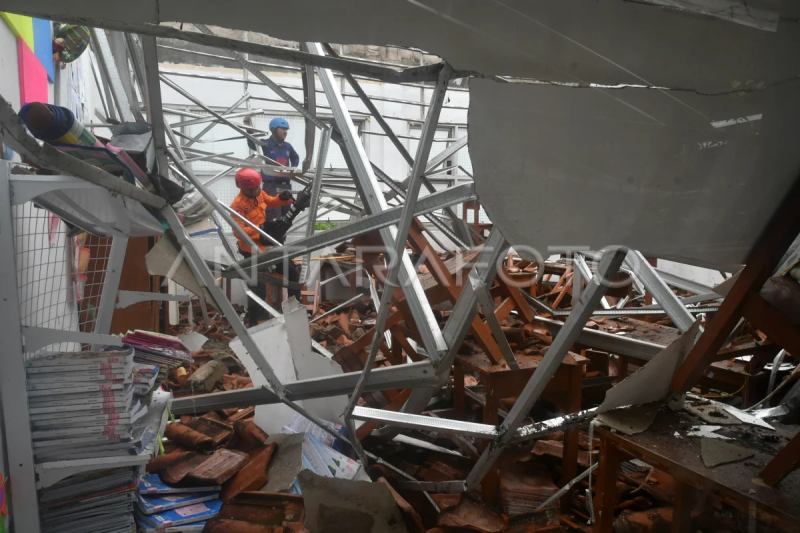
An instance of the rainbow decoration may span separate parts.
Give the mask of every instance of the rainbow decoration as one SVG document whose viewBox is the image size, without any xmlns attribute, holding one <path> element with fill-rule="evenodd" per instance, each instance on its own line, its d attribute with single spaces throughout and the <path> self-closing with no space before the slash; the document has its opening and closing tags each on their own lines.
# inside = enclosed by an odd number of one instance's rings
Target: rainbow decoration
<svg viewBox="0 0 800 533">
<path fill-rule="evenodd" d="M 0 12 L 0 17 L 16 36 L 19 68 L 20 90 L 20 105 L 34 101 L 39 101 L 47 103 L 48 82 L 54 82 L 54 64 L 52 46 L 53 37 L 52 32 L 52 23 L 48 21 L 10 13 Z"/>
</svg>

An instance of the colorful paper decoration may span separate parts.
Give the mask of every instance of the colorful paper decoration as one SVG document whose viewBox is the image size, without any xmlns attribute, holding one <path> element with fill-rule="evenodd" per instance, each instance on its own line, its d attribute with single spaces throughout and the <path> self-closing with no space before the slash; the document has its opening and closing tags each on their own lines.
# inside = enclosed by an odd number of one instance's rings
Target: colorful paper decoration
<svg viewBox="0 0 800 533">
<path fill-rule="evenodd" d="M 47 81 L 54 82 L 54 72 L 52 23 L 48 20 L 36 19 L 26 16 L 9 13 L 0 12 L 0 16 L 16 36 L 18 40 L 18 57 L 22 57 L 23 51 L 19 45 L 19 43 L 23 43 L 32 57 L 38 63 L 39 68 L 33 68 L 31 64 L 25 65 L 25 70 L 29 78 L 26 83 L 22 76 L 23 66 L 20 59 L 20 87 L 28 87 L 28 97 L 21 96 L 21 105 L 31 101 L 38 101 L 47 102 Z M 43 92 L 38 81 L 40 69 L 45 72 L 45 84 Z"/>
<path fill-rule="evenodd" d="M 20 95 L 20 106 L 30 102 L 48 102 L 48 89 L 47 72 L 31 49 L 22 38 L 18 37 L 17 44 L 19 71 Z"/>
<path fill-rule="evenodd" d="M 0 16 L 6 23 L 12 31 L 18 38 L 22 38 L 27 44 L 30 49 L 33 50 L 35 46 L 33 24 L 33 20 L 31 17 L 3 12 L 0 12 Z"/>
<path fill-rule="evenodd" d="M 32 18 L 33 28 L 34 44 L 33 51 L 45 69 L 50 83 L 54 82 L 54 64 L 52 47 L 53 47 L 52 23 L 48 20 Z"/>
</svg>

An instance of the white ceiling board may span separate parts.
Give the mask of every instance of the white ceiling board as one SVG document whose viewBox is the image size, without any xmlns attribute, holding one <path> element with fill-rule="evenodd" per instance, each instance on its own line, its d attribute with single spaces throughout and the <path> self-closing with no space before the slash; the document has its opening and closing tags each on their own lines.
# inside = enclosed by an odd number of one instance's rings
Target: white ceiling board
<svg viewBox="0 0 800 533">
<path fill-rule="evenodd" d="M 291 0 L 278 7 L 262 0 L 238 0 L 232 3 L 215 0 L 143 0 L 134 4 L 100 2 L 96 0 L 68 4 L 47 0 L 3 0 L 4 10 L 39 14 L 58 20 L 58 15 L 130 22 L 193 22 L 260 32 L 288 40 L 370 44 L 394 44 L 418 47 L 447 59 L 457 69 L 470 70 L 489 75 L 507 75 L 562 82 L 631 83 L 691 88 L 706 92 L 727 90 L 737 79 L 769 84 L 797 74 L 795 59 L 800 39 L 800 3 L 793 0 L 748 0 L 745 7 L 770 11 L 770 22 L 780 19 L 774 32 L 686 10 L 668 9 L 640 1 L 608 0 Z M 746 4 L 738 0 L 679 0 L 684 5 L 701 6 L 705 4 Z"/>
<path fill-rule="evenodd" d="M 638 89 L 604 90 L 523 84 L 499 84 L 484 79 L 471 82 L 470 149 L 479 201 L 510 242 L 524 254 L 523 245 L 532 246 L 546 257 L 548 247 L 584 246 L 594 250 L 620 244 L 654 256 L 713 267 L 741 264 L 800 171 L 800 153 L 796 148 L 800 123 L 800 80 L 755 93 L 714 96 Z M 750 116 L 752 121 L 717 128 L 711 123 Z"/>
<path fill-rule="evenodd" d="M 768 32 L 713 17 L 621 0 L 412 0 L 293 0 L 279 8 L 260 0 L 239 0 L 236 9 L 216 0 L 160 0 L 160 20 L 182 20 L 259 31 L 284 39 L 367 44 L 398 44 L 418 47 L 447 59 L 457 69 L 473 70 L 489 75 L 506 75 L 572 82 L 617 83 L 640 83 L 714 91 L 729 89 L 733 79 L 751 79 L 768 83 L 797 74 L 795 59 L 800 39 L 800 23 L 780 22 L 778 32 Z M 798 11 L 797 2 L 780 1 L 748 2 L 749 7 L 767 6 L 775 13 Z"/>
</svg>

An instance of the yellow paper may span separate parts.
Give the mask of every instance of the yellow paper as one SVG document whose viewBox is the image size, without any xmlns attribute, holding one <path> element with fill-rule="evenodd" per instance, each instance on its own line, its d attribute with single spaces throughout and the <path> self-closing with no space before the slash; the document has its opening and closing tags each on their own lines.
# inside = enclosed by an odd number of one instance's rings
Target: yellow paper
<svg viewBox="0 0 800 533">
<path fill-rule="evenodd" d="M 0 16 L 6 23 L 16 36 L 22 38 L 27 43 L 31 50 L 34 50 L 34 42 L 33 23 L 31 17 L 3 12 L 0 12 Z"/>
</svg>

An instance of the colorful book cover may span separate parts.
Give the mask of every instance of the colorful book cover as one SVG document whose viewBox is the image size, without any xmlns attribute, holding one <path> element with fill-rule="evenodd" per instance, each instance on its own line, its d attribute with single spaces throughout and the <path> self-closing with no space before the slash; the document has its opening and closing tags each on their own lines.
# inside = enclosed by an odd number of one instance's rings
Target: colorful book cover
<svg viewBox="0 0 800 533">
<path fill-rule="evenodd" d="M 137 521 L 158 528 L 163 528 L 196 522 L 208 520 L 217 516 L 222 506 L 222 502 L 218 499 L 166 511 L 165 512 L 151 515 L 145 515 L 140 512 L 136 512 Z"/>
<path fill-rule="evenodd" d="M 172 487 L 162 482 L 157 474 L 151 474 L 142 478 L 139 483 L 138 489 L 141 494 L 178 494 L 193 493 L 213 491 L 220 491 L 222 486 L 216 485 L 201 487 L 194 487 L 182 488 Z"/>
<path fill-rule="evenodd" d="M 149 515 L 169 510 L 188 506 L 217 499 L 219 496 L 219 492 L 208 492 L 206 493 L 194 493 L 178 494 L 156 495 L 152 496 L 140 495 L 137 504 L 139 508 L 144 514 Z"/>
</svg>

